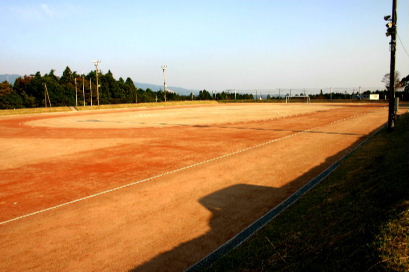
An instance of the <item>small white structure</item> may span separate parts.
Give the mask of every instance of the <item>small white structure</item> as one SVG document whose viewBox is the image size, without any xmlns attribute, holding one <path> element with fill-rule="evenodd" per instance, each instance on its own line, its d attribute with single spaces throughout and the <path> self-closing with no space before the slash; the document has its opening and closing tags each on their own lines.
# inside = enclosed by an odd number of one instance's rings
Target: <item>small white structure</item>
<svg viewBox="0 0 409 272">
<path fill-rule="evenodd" d="M 363 99 L 368 100 L 379 100 L 379 94 L 364 94 L 363 97 Z"/>
<path fill-rule="evenodd" d="M 379 94 L 370 94 L 369 96 L 369 100 L 379 100 Z"/>
</svg>

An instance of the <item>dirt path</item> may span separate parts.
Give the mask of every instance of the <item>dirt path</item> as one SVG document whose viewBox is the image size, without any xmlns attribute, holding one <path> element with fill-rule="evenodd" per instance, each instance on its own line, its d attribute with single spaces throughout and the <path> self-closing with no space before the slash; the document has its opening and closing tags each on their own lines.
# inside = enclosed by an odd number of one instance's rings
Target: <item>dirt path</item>
<svg viewBox="0 0 409 272">
<path fill-rule="evenodd" d="M 75 139 L 74 134 L 81 138 L 116 139 L 117 145 L 34 159 L 34 163 L 0 169 L 0 215 L 2 221 L 158 174 L 190 165 L 273 140 L 277 141 L 173 174 L 165 175 L 150 182 L 143 183 L 9 223 L 0 225 L 0 270 L 69 271 L 121 271 L 136 268 L 143 270 L 178 271 L 193 263 L 232 236 L 290 194 L 336 159 L 349 147 L 383 123 L 386 115 L 384 109 L 373 107 L 341 107 L 331 111 L 326 110 L 280 119 L 225 124 L 195 125 L 162 128 L 114 129 L 78 129 L 50 128 L 40 133 L 37 127 L 5 124 L 1 137 L 5 139 L 20 135 L 25 139 L 42 137 L 56 139 Z"/>
</svg>

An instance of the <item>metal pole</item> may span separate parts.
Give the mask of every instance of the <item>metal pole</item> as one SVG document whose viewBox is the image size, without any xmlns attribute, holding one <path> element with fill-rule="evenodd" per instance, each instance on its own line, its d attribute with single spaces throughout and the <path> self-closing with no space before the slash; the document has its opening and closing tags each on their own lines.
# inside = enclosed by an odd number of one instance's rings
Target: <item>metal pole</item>
<svg viewBox="0 0 409 272">
<path fill-rule="evenodd" d="M 163 71 L 164 83 L 164 100 L 166 103 L 166 74 L 165 72 L 167 68 L 167 65 L 162 65 L 161 67 Z"/>
<path fill-rule="evenodd" d="M 85 80 L 84 76 L 82 76 L 83 82 L 82 86 L 83 96 L 83 105 L 85 108 L 86 103 L 85 96 Z"/>
<path fill-rule="evenodd" d="M 92 86 L 92 80 L 90 76 L 89 86 L 90 84 L 90 105 L 93 106 L 93 101 Z"/>
<path fill-rule="evenodd" d="M 77 89 L 77 83 L 76 78 L 74 79 L 75 85 L 75 93 L 76 97 L 75 95 L 76 103 L 77 104 L 75 104 L 77 108 L 78 104 L 78 100 Z"/>
<path fill-rule="evenodd" d="M 94 62 L 94 64 L 96 68 L 96 84 L 97 98 L 97 102 L 98 106 L 100 105 L 99 90 L 98 71 L 99 73 L 99 65 L 101 62 L 102 61 L 98 60 Z"/>
<path fill-rule="evenodd" d="M 99 92 L 99 88 L 98 73 L 98 67 L 96 70 L 96 84 L 97 98 L 97 102 L 98 106 L 100 105 Z"/>
<path fill-rule="evenodd" d="M 396 40 L 397 26 L 396 28 L 397 20 L 397 0 L 393 0 L 392 7 L 392 21 L 391 30 L 390 53 L 391 51 L 390 58 L 390 69 L 389 92 L 389 100 L 388 123 L 388 130 L 393 130 L 395 126 L 396 117 L 395 106 L 395 62 L 396 44 Z"/>
<path fill-rule="evenodd" d="M 46 85 L 44 82 L 44 98 L 45 108 L 47 108 L 47 104 L 46 89 Z"/>
</svg>

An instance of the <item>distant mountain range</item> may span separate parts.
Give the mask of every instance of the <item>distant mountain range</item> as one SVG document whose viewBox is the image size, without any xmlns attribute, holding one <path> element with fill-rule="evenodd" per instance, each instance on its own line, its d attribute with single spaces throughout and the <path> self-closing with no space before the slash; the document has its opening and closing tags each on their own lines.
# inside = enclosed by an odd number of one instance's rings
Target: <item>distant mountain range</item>
<svg viewBox="0 0 409 272">
<path fill-rule="evenodd" d="M 159 91 L 157 90 L 163 89 L 163 85 L 159 85 L 147 83 L 136 82 L 135 85 L 139 88 L 146 90 L 148 88 L 149 88 L 154 91 Z M 167 88 L 179 94 L 183 95 L 187 95 L 193 92 L 195 95 L 198 91 L 199 90 L 188 89 L 180 87 L 170 86 Z M 15 80 L 22 75 L 14 74 L 0 74 L 0 82 L 7 81 L 12 84 L 14 84 Z"/>
<path fill-rule="evenodd" d="M 148 88 L 154 91 L 162 90 L 163 89 L 163 85 L 159 85 L 147 83 L 136 82 L 135 84 L 137 87 L 138 88 L 144 89 L 146 90 Z M 191 93 L 197 94 L 198 90 L 188 89 L 180 87 L 170 86 L 168 86 L 167 89 L 169 89 L 179 94 L 186 95 L 187 95 Z"/>
<path fill-rule="evenodd" d="M 12 84 L 14 84 L 15 80 L 19 77 L 21 76 L 17 74 L 0 74 L 0 82 L 7 81 Z"/>
</svg>

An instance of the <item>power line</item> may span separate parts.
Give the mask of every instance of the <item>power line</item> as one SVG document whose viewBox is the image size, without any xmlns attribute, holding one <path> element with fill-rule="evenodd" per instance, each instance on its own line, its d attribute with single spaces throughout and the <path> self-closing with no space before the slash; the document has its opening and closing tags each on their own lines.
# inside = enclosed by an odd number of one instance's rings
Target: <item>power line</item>
<svg viewBox="0 0 409 272">
<path fill-rule="evenodd" d="M 409 58 L 409 54 L 404 45 L 401 39 L 399 34 L 397 34 L 397 36 L 403 49 L 404 49 L 404 51 Z"/>
</svg>

